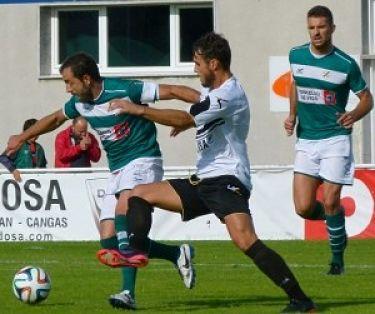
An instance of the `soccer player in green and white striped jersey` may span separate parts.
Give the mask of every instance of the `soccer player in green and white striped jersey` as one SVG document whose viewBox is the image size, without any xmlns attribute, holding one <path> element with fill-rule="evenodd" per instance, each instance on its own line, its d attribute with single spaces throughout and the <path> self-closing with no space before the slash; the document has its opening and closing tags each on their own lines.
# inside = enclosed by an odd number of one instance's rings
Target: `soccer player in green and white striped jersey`
<svg viewBox="0 0 375 314">
<path fill-rule="evenodd" d="M 357 64 L 353 59 L 332 44 L 332 35 L 335 29 L 332 13 L 326 6 L 314 6 L 307 14 L 307 24 L 310 37 L 310 43 L 291 49 L 289 57 L 294 81 L 292 85 L 290 97 L 290 114 L 283 124 L 288 135 L 292 135 L 298 119 L 296 131 L 297 135 L 293 188 L 295 208 L 298 215 L 306 219 L 315 220 L 326 220 L 332 257 L 330 264 L 329 275 L 341 275 L 344 271 L 344 252 L 347 242 L 344 208 L 340 206 L 340 198 L 342 186 L 353 184 L 354 166 L 351 135 L 353 124 L 367 114 L 373 107 L 372 95 L 368 89 Z M 346 107 L 350 90 L 358 96 L 359 102 L 352 111 L 346 112 Z M 322 182 L 324 192 L 323 202 L 316 200 L 317 189 Z"/>
<path fill-rule="evenodd" d="M 134 80 L 127 80 L 102 78 L 95 60 L 87 54 L 79 53 L 66 59 L 60 67 L 60 72 L 65 83 L 66 91 L 72 95 L 69 101 L 59 110 L 42 118 L 27 130 L 18 135 L 12 136 L 9 140 L 6 152 L 8 156 L 17 151 L 26 140 L 51 131 L 57 128 L 67 120 L 83 116 L 97 133 L 106 152 L 111 175 L 108 181 L 107 190 L 107 195 L 116 195 L 118 199 L 117 204 L 102 207 L 100 218 L 100 228 L 101 244 L 103 248 L 118 252 L 122 244 L 126 250 L 129 241 L 126 217 L 129 193 L 136 185 L 154 182 L 162 180 L 163 172 L 161 154 L 156 137 L 156 128 L 153 122 L 137 117 L 108 110 L 110 101 L 114 99 L 127 99 L 139 104 L 143 104 L 161 99 L 177 99 L 193 103 L 199 101 L 200 93 L 188 87 L 172 85 L 161 85 Z M 136 267 L 144 266 L 150 258 L 161 258 L 171 261 L 177 269 L 186 287 L 190 289 L 194 286 L 195 274 L 192 262 L 193 250 L 187 243 L 180 246 L 160 243 L 151 240 L 147 256 L 128 251 L 125 255 L 119 253 L 122 259 L 121 265 L 116 262 L 118 266 L 135 266 L 133 267 L 122 267 L 123 287 L 121 292 L 110 296 L 109 301 L 115 307 L 135 309 L 135 291 Z"/>
</svg>

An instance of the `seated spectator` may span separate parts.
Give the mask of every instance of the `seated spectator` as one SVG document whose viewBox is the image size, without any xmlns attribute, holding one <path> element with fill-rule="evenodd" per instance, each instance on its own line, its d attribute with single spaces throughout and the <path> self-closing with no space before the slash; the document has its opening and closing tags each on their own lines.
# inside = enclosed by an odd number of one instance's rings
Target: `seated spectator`
<svg viewBox="0 0 375 314">
<path fill-rule="evenodd" d="M 16 181 L 21 181 L 21 177 L 19 172 L 17 169 L 44 168 L 46 168 L 47 162 L 44 150 L 42 146 L 38 143 L 36 141 L 38 137 L 34 137 L 24 143 L 21 147 L 14 155 L 8 156 L 3 152 L 0 156 L 0 163 L 7 169 L 12 173 Z M 24 132 L 38 121 L 37 120 L 32 118 L 25 121 L 23 127 Z"/>
<path fill-rule="evenodd" d="M 73 122 L 71 126 L 57 134 L 55 141 L 55 168 L 70 167 L 91 167 L 91 162 L 98 162 L 101 156 L 101 151 L 97 140 L 91 133 L 87 132 L 87 121 L 82 117 L 78 117 L 73 120 Z"/>
<path fill-rule="evenodd" d="M 44 150 L 40 144 L 36 142 L 38 136 L 25 142 L 15 155 L 9 157 L 14 161 L 15 168 L 19 169 L 32 168 L 46 168 L 47 162 Z M 35 119 L 29 119 L 24 122 L 23 128 L 24 132 L 38 121 Z"/>
</svg>

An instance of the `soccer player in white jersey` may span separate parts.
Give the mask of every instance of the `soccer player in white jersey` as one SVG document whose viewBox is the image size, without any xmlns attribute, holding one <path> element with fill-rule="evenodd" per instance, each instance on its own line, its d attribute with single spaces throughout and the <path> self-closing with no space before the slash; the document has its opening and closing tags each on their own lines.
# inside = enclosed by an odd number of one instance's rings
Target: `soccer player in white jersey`
<svg viewBox="0 0 375 314">
<path fill-rule="evenodd" d="M 250 169 L 247 151 L 246 139 L 249 131 L 250 115 L 249 103 L 243 88 L 230 71 L 231 52 L 227 40 L 215 33 L 208 33 L 197 41 L 194 46 L 195 71 L 199 76 L 203 87 L 201 101 L 191 106 L 189 112 L 171 109 L 157 109 L 141 106 L 122 100 L 113 100 L 110 105 L 112 109 L 142 117 L 161 124 L 174 127 L 173 135 L 192 127 L 197 127 L 196 138 L 198 153 L 197 174 L 187 179 L 176 179 L 138 186 L 132 191 L 129 200 L 128 218 L 133 228 L 131 245 L 138 249 L 144 249 L 149 246 L 147 236 L 149 230 L 152 210 L 153 206 L 171 211 L 180 213 L 184 222 L 206 214 L 213 213 L 226 225 L 231 238 L 237 247 L 242 251 L 277 285 L 281 287 L 291 299 L 284 312 L 298 311 L 307 312 L 315 310 L 315 304 L 305 295 L 291 271 L 281 257 L 259 240 L 255 232 L 248 205 L 251 190 Z M 148 226 L 143 221 L 149 221 Z"/>
<path fill-rule="evenodd" d="M 294 81 L 291 88 L 290 101 L 290 113 L 283 125 L 288 135 L 292 135 L 297 121 L 297 141 L 295 147 L 296 152 L 294 170 L 293 192 L 296 213 L 305 219 L 316 220 L 326 220 L 332 257 L 327 275 L 341 275 L 344 271 L 344 253 L 347 243 L 344 208 L 340 206 L 340 196 L 343 185 L 353 185 L 354 167 L 351 135 L 353 124 L 367 114 L 373 107 L 372 96 L 368 89 L 357 64 L 353 59 L 332 44 L 332 35 L 335 29 L 332 13 L 326 6 L 315 6 L 307 12 L 307 25 L 310 38 L 310 43 L 291 49 L 289 57 Z M 358 96 L 359 100 L 357 105 L 352 111 L 346 112 L 346 107 L 350 90 Z M 323 201 L 316 200 L 317 189 L 323 184 Z"/>
<path fill-rule="evenodd" d="M 60 67 L 60 72 L 65 83 L 67 92 L 73 95 L 63 108 L 41 119 L 29 129 L 18 135 L 12 136 L 9 140 L 6 152 L 8 156 L 19 149 L 26 140 L 51 131 L 57 128 L 68 119 L 83 116 L 100 137 L 103 146 L 107 153 L 108 162 L 111 174 L 106 192 L 113 196 L 106 198 L 106 205 L 102 210 L 100 217 L 100 234 L 102 247 L 111 250 L 111 260 L 108 261 L 106 256 L 99 254 L 100 259 L 105 259 L 114 266 L 135 266 L 133 267 L 122 267 L 122 275 L 123 279 L 122 292 L 110 296 L 109 301 L 115 307 L 135 309 L 135 291 L 136 267 L 145 265 L 149 258 L 161 258 L 171 261 L 177 269 L 186 287 L 190 289 L 194 284 L 195 273 L 192 262 L 193 250 L 190 245 L 168 245 L 154 241 L 150 242 L 151 253 L 147 256 L 133 252 L 122 255 L 121 264 L 112 256 L 119 248 L 119 241 L 127 242 L 127 223 L 125 215 L 127 208 L 129 191 L 138 184 L 158 181 L 162 180 L 163 172 L 161 154 L 156 137 L 156 129 L 153 122 L 125 114 L 120 114 L 108 111 L 109 103 L 112 99 L 119 98 L 129 99 L 138 103 L 152 102 L 159 99 L 177 99 L 193 103 L 199 100 L 199 92 L 185 86 L 161 85 L 134 80 L 127 80 L 104 78 L 100 76 L 98 67 L 93 58 L 83 53 L 79 53 L 67 58 Z M 117 203 L 113 195 L 118 198 Z"/>
</svg>

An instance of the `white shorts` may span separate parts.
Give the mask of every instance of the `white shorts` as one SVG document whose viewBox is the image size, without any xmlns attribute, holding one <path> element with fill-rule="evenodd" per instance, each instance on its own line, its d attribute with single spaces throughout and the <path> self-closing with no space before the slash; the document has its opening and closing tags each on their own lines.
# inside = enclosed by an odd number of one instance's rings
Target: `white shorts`
<svg viewBox="0 0 375 314">
<path fill-rule="evenodd" d="M 99 220 L 114 219 L 115 215 L 115 208 L 117 201 L 115 195 L 124 190 L 132 190 L 136 185 L 145 184 L 162 181 L 164 171 L 163 173 L 162 158 L 140 158 L 135 160 L 134 160 L 121 169 L 111 174 L 107 184 L 106 194 L 104 197 L 100 214 Z"/>
<path fill-rule="evenodd" d="M 354 160 L 352 150 L 352 141 L 350 135 L 341 135 L 325 139 L 315 140 L 298 139 L 295 146 L 296 154 L 294 168 L 294 172 L 308 175 L 329 182 L 345 185 L 352 185 L 354 176 Z"/>
</svg>

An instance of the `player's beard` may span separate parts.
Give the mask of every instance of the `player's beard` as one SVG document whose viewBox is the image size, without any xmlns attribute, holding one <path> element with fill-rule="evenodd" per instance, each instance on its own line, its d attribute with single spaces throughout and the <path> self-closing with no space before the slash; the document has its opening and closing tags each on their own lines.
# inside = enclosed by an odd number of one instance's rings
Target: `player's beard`
<svg viewBox="0 0 375 314">
<path fill-rule="evenodd" d="M 79 98 L 80 101 L 83 102 L 90 102 L 94 100 L 94 97 L 92 92 L 90 88 L 84 88 L 84 90 L 80 93 Z"/>
<path fill-rule="evenodd" d="M 201 83 L 203 87 L 210 88 L 212 86 L 215 79 L 214 73 L 209 72 L 206 76 L 202 77 L 201 78 Z"/>
</svg>

